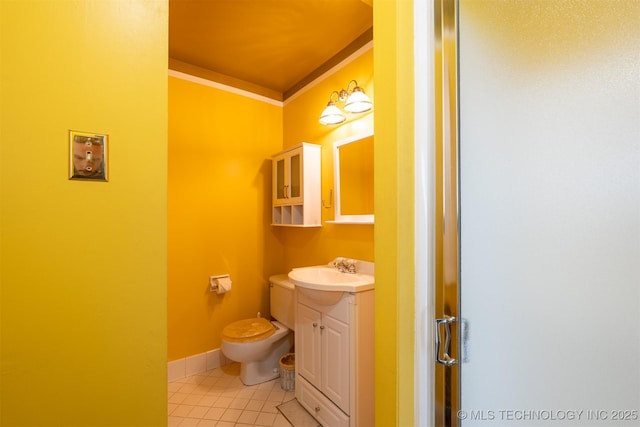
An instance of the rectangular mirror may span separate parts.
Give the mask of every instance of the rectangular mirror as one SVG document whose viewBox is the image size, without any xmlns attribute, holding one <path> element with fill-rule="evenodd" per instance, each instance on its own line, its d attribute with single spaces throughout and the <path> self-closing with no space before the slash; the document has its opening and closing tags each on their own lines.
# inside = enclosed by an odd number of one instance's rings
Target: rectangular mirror
<svg viewBox="0 0 640 427">
<path fill-rule="evenodd" d="M 334 156 L 335 220 L 327 222 L 358 224 L 374 224 L 374 193 L 373 184 L 374 180 L 373 159 L 373 131 L 368 132 L 351 137 L 334 143 Z"/>
</svg>

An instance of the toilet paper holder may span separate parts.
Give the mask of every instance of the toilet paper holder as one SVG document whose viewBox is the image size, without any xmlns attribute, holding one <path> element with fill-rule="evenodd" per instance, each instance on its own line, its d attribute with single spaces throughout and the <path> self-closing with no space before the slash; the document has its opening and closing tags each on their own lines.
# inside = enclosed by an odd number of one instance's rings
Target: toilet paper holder
<svg viewBox="0 0 640 427">
<path fill-rule="evenodd" d="M 230 275 L 228 274 L 222 274 L 224 275 L 220 275 L 210 276 L 209 280 L 210 288 L 210 292 L 215 292 L 220 293 L 220 286 L 218 282 L 219 279 L 230 279 Z"/>
</svg>

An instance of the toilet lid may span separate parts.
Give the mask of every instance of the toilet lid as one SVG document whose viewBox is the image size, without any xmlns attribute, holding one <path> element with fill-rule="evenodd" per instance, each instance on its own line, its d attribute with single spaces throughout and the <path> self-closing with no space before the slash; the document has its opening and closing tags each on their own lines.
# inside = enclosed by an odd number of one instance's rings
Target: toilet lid
<svg viewBox="0 0 640 427">
<path fill-rule="evenodd" d="M 260 340 L 269 337 L 275 333 L 275 328 L 271 322 L 264 318 L 251 318 L 233 322 L 225 327 L 222 332 L 222 338 L 227 341 L 234 342 L 248 342 Z"/>
</svg>

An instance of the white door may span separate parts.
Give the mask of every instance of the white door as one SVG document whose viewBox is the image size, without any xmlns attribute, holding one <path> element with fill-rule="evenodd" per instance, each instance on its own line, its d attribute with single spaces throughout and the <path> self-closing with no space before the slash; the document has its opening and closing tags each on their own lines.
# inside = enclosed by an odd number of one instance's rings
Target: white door
<svg viewBox="0 0 640 427">
<path fill-rule="evenodd" d="M 468 346 L 459 352 L 460 406 L 455 415 L 462 426 L 640 426 L 640 3 L 636 0 L 553 0 L 459 0 L 459 144 L 460 238 L 459 316 L 468 324 Z"/>
</svg>

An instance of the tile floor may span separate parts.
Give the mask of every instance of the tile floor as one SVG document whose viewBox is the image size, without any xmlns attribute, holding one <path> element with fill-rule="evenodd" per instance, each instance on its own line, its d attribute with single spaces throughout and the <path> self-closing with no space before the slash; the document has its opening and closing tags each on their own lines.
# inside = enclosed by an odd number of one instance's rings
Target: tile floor
<svg viewBox="0 0 640 427">
<path fill-rule="evenodd" d="M 294 392 L 285 392 L 280 386 L 280 378 L 268 382 L 252 386 L 244 386 L 239 377 L 240 365 L 236 362 L 206 372 L 170 382 L 168 386 L 168 427 L 181 426 L 214 427 L 241 427 L 256 426 L 291 427 L 291 425 L 278 410 L 276 406 L 295 398 Z"/>
</svg>

